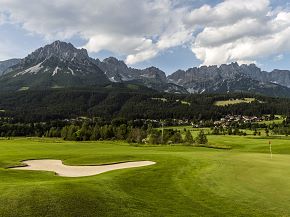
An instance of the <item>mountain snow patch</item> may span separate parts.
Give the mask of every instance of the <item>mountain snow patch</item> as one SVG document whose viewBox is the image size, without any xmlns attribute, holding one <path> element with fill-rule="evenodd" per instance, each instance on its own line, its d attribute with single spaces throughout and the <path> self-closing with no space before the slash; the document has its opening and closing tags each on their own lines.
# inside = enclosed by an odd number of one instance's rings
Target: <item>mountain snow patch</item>
<svg viewBox="0 0 290 217">
<path fill-rule="evenodd" d="M 36 74 L 43 68 L 42 63 L 44 62 L 42 62 L 25 70 L 20 72 L 13 76 L 14 77 L 18 77 L 16 76 L 27 74 L 27 73 L 32 74 Z"/>
<path fill-rule="evenodd" d="M 74 71 L 70 68 L 68 66 L 68 70 L 72 73 L 70 74 L 75 75 Z"/>
<path fill-rule="evenodd" d="M 54 71 L 53 70 L 52 76 L 55 76 L 58 72 L 59 69 L 61 69 L 57 66 Z"/>
<path fill-rule="evenodd" d="M 116 82 L 114 83 L 119 82 L 114 78 L 116 77 L 112 77 L 108 79 L 112 82 Z"/>
</svg>

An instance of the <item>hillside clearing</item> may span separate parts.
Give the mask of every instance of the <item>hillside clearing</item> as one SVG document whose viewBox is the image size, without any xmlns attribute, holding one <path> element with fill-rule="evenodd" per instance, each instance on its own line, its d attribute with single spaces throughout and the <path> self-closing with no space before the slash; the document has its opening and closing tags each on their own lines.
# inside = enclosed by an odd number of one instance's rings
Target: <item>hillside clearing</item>
<svg viewBox="0 0 290 217">
<path fill-rule="evenodd" d="M 242 99 L 233 99 L 221 101 L 216 101 L 214 104 L 217 106 L 223 106 L 232 105 L 244 103 L 251 103 L 256 101 L 256 99 L 254 98 L 244 98 Z"/>
</svg>

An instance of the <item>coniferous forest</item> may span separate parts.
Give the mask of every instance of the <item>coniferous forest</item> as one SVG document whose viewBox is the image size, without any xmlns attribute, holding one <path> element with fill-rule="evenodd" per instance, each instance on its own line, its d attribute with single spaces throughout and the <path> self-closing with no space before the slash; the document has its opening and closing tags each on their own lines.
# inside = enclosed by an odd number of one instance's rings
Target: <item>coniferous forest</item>
<svg viewBox="0 0 290 217">
<path fill-rule="evenodd" d="M 116 85 L 116 87 L 95 88 L 81 89 L 66 89 L 27 91 L 11 92 L 5 92 L 0 94 L 0 114 L 1 120 L 8 120 L 13 123 L 17 122 L 28 123 L 43 122 L 70 119 L 81 117 L 87 117 L 89 118 L 100 117 L 106 120 L 110 120 L 116 118 L 123 118 L 127 120 L 144 119 L 178 119 L 201 120 L 216 120 L 227 114 L 260 116 L 266 114 L 279 114 L 288 116 L 290 113 L 290 99 L 274 98 L 256 95 L 242 93 L 226 94 L 193 94 L 189 95 L 161 93 L 147 89 L 131 89 L 121 85 Z M 257 99 L 253 102 L 224 106 L 216 106 L 215 101 L 251 97 Z"/>
<path fill-rule="evenodd" d="M 256 95 L 242 93 L 224 94 L 193 94 L 189 95 L 162 93 L 151 90 L 141 86 L 129 86 L 118 84 L 102 88 L 72 89 L 64 89 L 10 92 L 1 93 L 0 98 L 0 128 L 1 136 L 6 137 L 18 136 L 61 137 L 66 140 L 86 141 L 89 140 L 104 140 L 108 139 L 125 140 L 135 142 L 142 142 L 150 133 L 151 143 L 161 143 L 165 141 L 160 141 L 160 131 L 153 132 L 150 128 L 161 127 L 161 121 L 166 121 L 166 125 L 170 126 L 190 124 L 199 124 L 202 122 L 205 127 L 214 127 L 213 122 L 227 115 L 239 115 L 258 116 L 279 114 L 287 117 L 290 113 L 290 99 L 274 98 Z M 254 102 L 221 106 L 217 106 L 215 102 L 223 100 L 250 98 L 255 98 Z M 182 142 L 177 132 L 166 132 L 167 136 L 163 137 L 169 141 Z M 283 126 L 273 126 L 273 132 L 288 132 L 287 124 Z M 249 126 L 239 126 L 239 128 L 249 128 Z M 215 134 L 225 132 L 218 132 L 214 129 Z"/>
</svg>

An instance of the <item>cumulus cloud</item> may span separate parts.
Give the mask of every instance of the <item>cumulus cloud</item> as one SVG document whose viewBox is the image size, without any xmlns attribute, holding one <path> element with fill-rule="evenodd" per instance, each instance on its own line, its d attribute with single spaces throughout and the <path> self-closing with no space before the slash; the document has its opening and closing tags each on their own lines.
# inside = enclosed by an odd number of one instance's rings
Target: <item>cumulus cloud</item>
<svg viewBox="0 0 290 217">
<path fill-rule="evenodd" d="M 191 11 L 186 19 L 187 22 L 192 24 L 205 25 L 217 26 L 227 24 L 229 25 L 238 21 L 245 18 L 260 18 L 264 16 L 268 12 L 269 6 L 269 0 L 226 0 L 220 3 L 213 7 L 206 5 L 202 6 L 201 8 L 195 9 Z"/>
<path fill-rule="evenodd" d="M 69 0 L 31 0 L 27 1 L 19 0 L 0 0 L 0 24 L 4 17 L 6 22 L 19 24 L 29 32 L 41 35 L 50 41 L 57 39 L 69 39 L 76 36 L 88 41 L 83 46 L 91 52 L 98 52 L 102 50 L 106 50 L 126 56 L 126 63 L 133 64 L 144 61 L 155 57 L 161 52 L 177 46 L 191 44 L 191 49 L 198 59 L 207 65 L 227 63 L 232 61 L 245 62 L 253 62 L 258 58 L 272 55 L 277 56 L 290 49 L 288 39 L 290 35 L 290 13 L 285 9 L 270 7 L 270 0 L 225 0 L 213 6 L 205 4 L 197 9 L 194 5 L 195 0 L 144 0 L 140 1 L 124 0 L 89 0 L 85 1 Z"/>
<path fill-rule="evenodd" d="M 288 39 L 290 36 L 290 13 L 286 11 L 280 10 L 273 11 L 270 7 L 270 2 L 267 0 L 250 1 L 246 0 L 227 0 L 213 7 L 205 6 L 191 11 L 189 16 L 186 21 L 194 25 L 202 25 L 202 31 L 198 34 L 192 46 L 192 50 L 198 59 L 202 60 L 205 65 L 221 64 L 235 61 L 240 62 L 255 62 L 256 59 L 266 57 L 272 55 L 278 55 L 290 49 L 290 44 Z"/>
<path fill-rule="evenodd" d="M 127 59 L 128 63 L 136 63 L 153 57 L 163 50 L 173 46 L 177 46 L 187 42 L 190 38 L 185 31 L 181 32 L 183 26 L 181 19 L 183 8 L 174 8 L 174 3 L 170 0 L 144 0 L 140 1 L 122 0 L 90 0 L 85 2 L 68 0 L 30 0 L 28 5 L 27 1 L 17 0 L 0 0 L 0 11 L 9 13 L 10 22 L 15 23 L 20 23 L 25 30 L 45 36 L 47 40 L 62 39 L 68 39 L 73 36 L 77 35 L 88 41 L 84 47 L 93 52 L 97 52 L 103 49 L 109 50 L 116 53 L 127 55 Z"/>
</svg>

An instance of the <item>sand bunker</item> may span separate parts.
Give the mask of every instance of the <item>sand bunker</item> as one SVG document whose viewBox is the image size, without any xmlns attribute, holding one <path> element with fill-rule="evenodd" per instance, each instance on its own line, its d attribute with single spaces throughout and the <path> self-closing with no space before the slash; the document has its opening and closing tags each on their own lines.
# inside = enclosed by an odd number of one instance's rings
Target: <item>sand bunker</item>
<svg viewBox="0 0 290 217">
<path fill-rule="evenodd" d="M 80 177 L 91 176 L 99 174 L 110 171 L 123 169 L 140 167 L 147 166 L 155 164 L 155 162 L 149 161 L 128 162 L 108 165 L 92 166 L 68 166 L 63 164 L 61 160 L 33 160 L 29 161 L 24 161 L 23 163 L 28 166 L 20 167 L 16 167 L 11 169 L 22 170 L 45 171 L 55 172 L 57 175 L 65 177 Z"/>
</svg>

